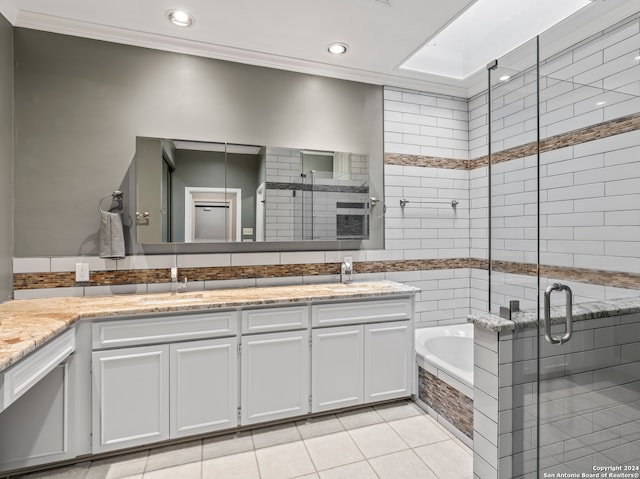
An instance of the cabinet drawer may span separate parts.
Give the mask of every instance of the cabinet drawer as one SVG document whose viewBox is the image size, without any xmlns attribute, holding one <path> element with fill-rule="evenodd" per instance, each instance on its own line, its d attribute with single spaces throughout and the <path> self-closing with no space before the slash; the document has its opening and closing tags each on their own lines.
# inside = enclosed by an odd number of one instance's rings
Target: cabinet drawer
<svg viewBox="0 0 640 479">
<path fill-rule="evenodd" d="M 339 325 L 344 324 L 365 323 L 411 319 L 412 315 L 411 298 L 400 298 L 398 299 L 360 301 L 348 303 L 320 304 L 312 306 L 312 326 L 315 327 Z"/>
<path fill-rule="evenodd" d="M 242 333 L 259 333 L 273 331 L 304 329 L 308 328 L 309 320 L 309 311 L 308 306 L 294 306 L 290 307 L 268 308 L 250 310 L 246 310 L 242 312 Z"/>
<path fill-rule="evenodd" d="M 75 351 L 75 329 L 72 328 L 37 350 L 19 363 L 4 373 L 2 404 L 0 406 L 0 410 L 6 408 L 24 394 Z"/>
<path fill-rule="evenodd" d="M 133 318 L 122 320 L 106 320 L 94 323 L 92 327 L 92 349 L 99 349 L 190 340 L 195 339 L 230 336 L 236 335 L 238 328 L 238 311 L 228 311 L 202 314 L 176 315 L 163 317 L 139 318 Z"/>
</svg>

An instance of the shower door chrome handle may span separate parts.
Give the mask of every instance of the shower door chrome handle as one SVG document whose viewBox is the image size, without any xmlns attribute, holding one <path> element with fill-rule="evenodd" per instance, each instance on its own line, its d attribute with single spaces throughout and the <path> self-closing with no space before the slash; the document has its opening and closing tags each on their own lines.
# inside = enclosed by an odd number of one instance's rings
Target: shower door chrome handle
<svg viewBox="0 0 640 479">
<path fill-rule="evenodd" d="M 545 289 L 544 310 L 544 323 L 545 339 L 552 344 L 564 344 L 572 337 L 572 323 L 573 319 L 572 314 L 572 290 L 566 285 L 555 283 Z M 565 334 L 562 336 L 551 336 L 550 297 L 553 291 L 564 291 L 566 298 L 565 327 Z"/>
</svg>

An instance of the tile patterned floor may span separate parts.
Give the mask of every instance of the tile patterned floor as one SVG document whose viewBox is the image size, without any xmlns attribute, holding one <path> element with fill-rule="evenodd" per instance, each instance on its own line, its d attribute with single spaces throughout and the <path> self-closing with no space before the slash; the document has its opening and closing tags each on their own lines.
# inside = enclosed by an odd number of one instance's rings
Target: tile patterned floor
<svg viewBox="0 0 640 479">
<path fill-rule="evenodd" d="M 402 401 L 358 410 L 223 436 L 153 449 L 21 476 L 21 479 L 268 479 L 472 479 L 472 451 L 410 401 Z"/>
</svg>

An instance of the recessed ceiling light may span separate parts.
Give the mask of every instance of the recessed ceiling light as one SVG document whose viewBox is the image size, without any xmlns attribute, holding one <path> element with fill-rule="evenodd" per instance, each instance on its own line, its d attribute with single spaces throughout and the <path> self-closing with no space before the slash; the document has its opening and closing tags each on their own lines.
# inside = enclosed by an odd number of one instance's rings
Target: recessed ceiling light
<svg viewBox="0 0 640 479">
<path fill-rule="evenodd" d="M 599 101 L 594 105 L 599 106 L 601 106 L 606 104 L 608 102 L 604 101 Z"/>
<path fill-rule="evenodd" d="M 636 56 L 634 59 L 637 61 L 640 61 L 640 56 Z"/>
<path fill-rule="evenodd" d="M 510 79 L 511 78 L 510 75 L 504 75 L 498 78 L 500 79 L 498 80 L 502 81 L 506 81 Z"/>
<path fill-rule="evenodd" d="M 169 20 L 175 25 L 182 27 L 188 27 L 194 24 L 194 17 L 186 11 L 174 9 L 167 11 L 166 15 Z"/>
<path fill-rule="evenodd" d="M 344 43 L 339 42 L 330 43 L 327 47 L 328 52 L 337 55 L 345 54 L 348 50 L 348 46 Z"/>
</svg>

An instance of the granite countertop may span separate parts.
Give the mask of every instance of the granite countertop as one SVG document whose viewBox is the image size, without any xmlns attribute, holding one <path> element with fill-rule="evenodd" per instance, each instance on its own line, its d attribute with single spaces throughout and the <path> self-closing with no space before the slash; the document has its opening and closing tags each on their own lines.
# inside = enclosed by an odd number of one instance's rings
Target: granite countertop
<svg viewBox="0 0 640 479">
<path fill-rule="evenodd" d="M 390 281 L 376 281 L 345 284 L 333 283 L 287 286 L 263 287 L 183 292 L 173 295 L 169 293 L 88 297 L 63 297 L 21 300 L 13 300 L 0 304 L 0 373 L 4 370 L 67 329 L 77 321 L 84 318 L 112 317 L 178 311 L 199 311 L 257 305 L 282 304 L 320 300 L 333 300 L 415 294 L 419 289 Z"/>
<path fill-rule="evenodd" d="M 574 321 L 580 321 L 629 314 L 640 313 L 640 297 L 636 298 L 625 298 L 617 300 L 599 301 L 578 304 L 574 304 L 572 311 Z M 538 317 L 534 310 L 511 313 L 513 319 L 509 320 L 490 313 L 484 313 L 469 315 L 467 320 L 478 326 L 497 332 L 520 330 L 537 327 Z M 551 324 L 557 324 L 564 323 L 566 316 L 565 306 L 551 306 Z M 540 324 L 543 324 L 544 311 L 540 310 Z"/>
</svg>

